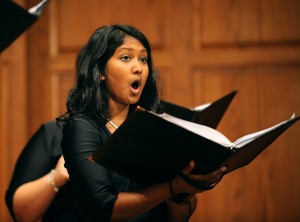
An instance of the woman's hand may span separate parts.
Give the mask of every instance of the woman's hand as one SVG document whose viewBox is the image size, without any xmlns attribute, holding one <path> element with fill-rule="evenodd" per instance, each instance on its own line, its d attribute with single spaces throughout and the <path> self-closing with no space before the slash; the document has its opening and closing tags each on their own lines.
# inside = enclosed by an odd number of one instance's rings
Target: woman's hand
<svg viewBox="0 0 300 222">
<path fill-rule="evenodd" d="M 181 193 L 199 193 L 205 191 L 204 189 L 200 189 L 199 187 L 208 187 L 212 186 L 217 183 L 221 180 L 223 175 L 226 170 L 226 167 L 222 167 L 211 173 L 205 174 L 193 174 L 192 171 L 195 167 L 195 162 L 191 161 L 187 167 L 183 169 L 182 174 L 194 183 L 200 186 L 194 186 L 187 182 L 179 175 L 176 176 L 171 182 L 172 189 L 174 194 Z"/>
<path fill-rule="evenodd" d="M 53 175 L 55 183 L 55 184 L 58 188 L 62 187 L 65 183 L 69 181 L 69 175 L 66 168 L 64 166 L 65 161 L 63 156 L 61 156 L 58 161 L 56 166 Z"/>
<path fill-rule="evenodd" d="M 26 183 L 21 185 L 16 191 L 13 198 L 13 210 L 17 221 L 39 221 L 43 216 L 47 210 L 55 196 L 58 190 L 53 189 L 54 187 L 58 189 L 64 185 L 69 179 L 68 173 L 64 165 L 64 159 L 61 155 L 54 170 L 35 180 Z M 53 180 L 53 184 L 49 183 L 51 177 Z"/>
</svg>

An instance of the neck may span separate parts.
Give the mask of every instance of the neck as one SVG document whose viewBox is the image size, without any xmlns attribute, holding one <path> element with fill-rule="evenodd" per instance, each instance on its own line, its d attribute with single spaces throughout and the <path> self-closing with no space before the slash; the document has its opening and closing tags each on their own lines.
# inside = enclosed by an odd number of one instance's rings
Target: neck
<svg viewBox="0 0 300 222">
<path fill-rule="evenodd" d="M 108 123 L 114 127 L 114 128 L 118 127 L 124 122 L 128 115 L 129 109 L 129 105 L 125 106 L 117 105 L 114 103 L 110 102 L 109 106 L 110 108 L 110 119 L 106 121 L 112 121 Z"/>
<path fill-rule="evenodd" d="M 115 123 L 121 123 L 126 119 L 128 114 L 130 105 L 128 104 L 124 104 L 116 102 L 115 100 L 109 99 L 108 104 L 109 108 L 109 112 L 110 120 L 111 120 Z M 119 125 L 121 124 L 117 124 Z"/>
<path fill-rule="evenodd" d="M 124 122 L 127 117 L 129 110 L 129 105 L 126 105 L 115 102 L 115 101 L 110 99 L 109 101 L 110 119 L 107 119 L 107 126 L 110 131 L 113 132 Z"/>
</svg>

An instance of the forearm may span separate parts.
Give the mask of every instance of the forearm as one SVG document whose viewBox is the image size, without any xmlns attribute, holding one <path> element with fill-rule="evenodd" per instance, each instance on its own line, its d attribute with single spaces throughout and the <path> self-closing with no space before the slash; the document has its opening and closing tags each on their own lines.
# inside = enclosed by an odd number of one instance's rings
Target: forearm
<svg viewBox="0 0 300 222">
<path fill-rule="evenodd" d="M 49 174 L 46 175 L 34 181 L 26 183 L 19 187 L 16 191 L 13 198 L 13 209 L 15 217 L 19 221 L 35 221 L 41 218 L 44 214 L 54 198 L 56 194 L 56 192 L 49 182 Z"/>
<path fill-rule="evenodd" d="M 140 191 L 134 192 L 120 192 L 114 206 L 111 219 L 112 222 L 117 221 L 123 221 L 141 214 L 151 209 L 161 203 L 167 200 L 171 197 L 171 192 L 170 194 L 168 183 L 161 183 L 144 189 Z"/>
</svg>

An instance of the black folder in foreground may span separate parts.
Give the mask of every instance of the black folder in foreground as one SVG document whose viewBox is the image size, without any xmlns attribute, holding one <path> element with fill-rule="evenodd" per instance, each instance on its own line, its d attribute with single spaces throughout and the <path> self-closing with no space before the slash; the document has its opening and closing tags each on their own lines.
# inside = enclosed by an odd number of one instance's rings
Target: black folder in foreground
<svg viewBox="0 0 300 222">
<path fill-rule="evenodd" d="M 131 114 L 125 121 L 104 143 L 91 157 L 91 160 L 106 167 L 139 183 L 150 185 L 158 182 L 167 181 L 175 177 L 191 160 L 195 160 L 196 164 L 196 168 L 195 173 L 207 173 L 215 170 L 222 165 L 228 166 L 227 173 L 249 164 L 284 132 L 297 121 L 300 117 L 293 117 L 278 124 L 264 130 L 253 133 L 240 138 L 234 142 L 229 141 L 223 134 L 212 128 L 177 118 L 166 113 L 162 114 L 157 114 L 139 109 Z"/>
<path fill-rule="evenodd" d="M 1 0 L 0 3 L 0 52 L 4 51 L 6 48 L 26 30 L 36 21 L 37 21 L 42 12 L 42 11 L 49 1 L 47 0 L 43 0 L 37 5 L 27 10 L 10 0 Z"/>
</svg>

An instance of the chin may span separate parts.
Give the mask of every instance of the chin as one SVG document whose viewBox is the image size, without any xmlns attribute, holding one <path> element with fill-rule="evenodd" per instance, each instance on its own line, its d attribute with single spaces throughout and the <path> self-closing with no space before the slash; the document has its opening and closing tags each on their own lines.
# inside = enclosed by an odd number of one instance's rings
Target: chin
<svg viewBox="0 0 300 222">
<path fill-rule="evenodd" d="M 129 104 L 132 105 L 137 104 L 139 102 L 140 98 L 140 96 L 132 98 L 129 100 Z"/>
</svg>

